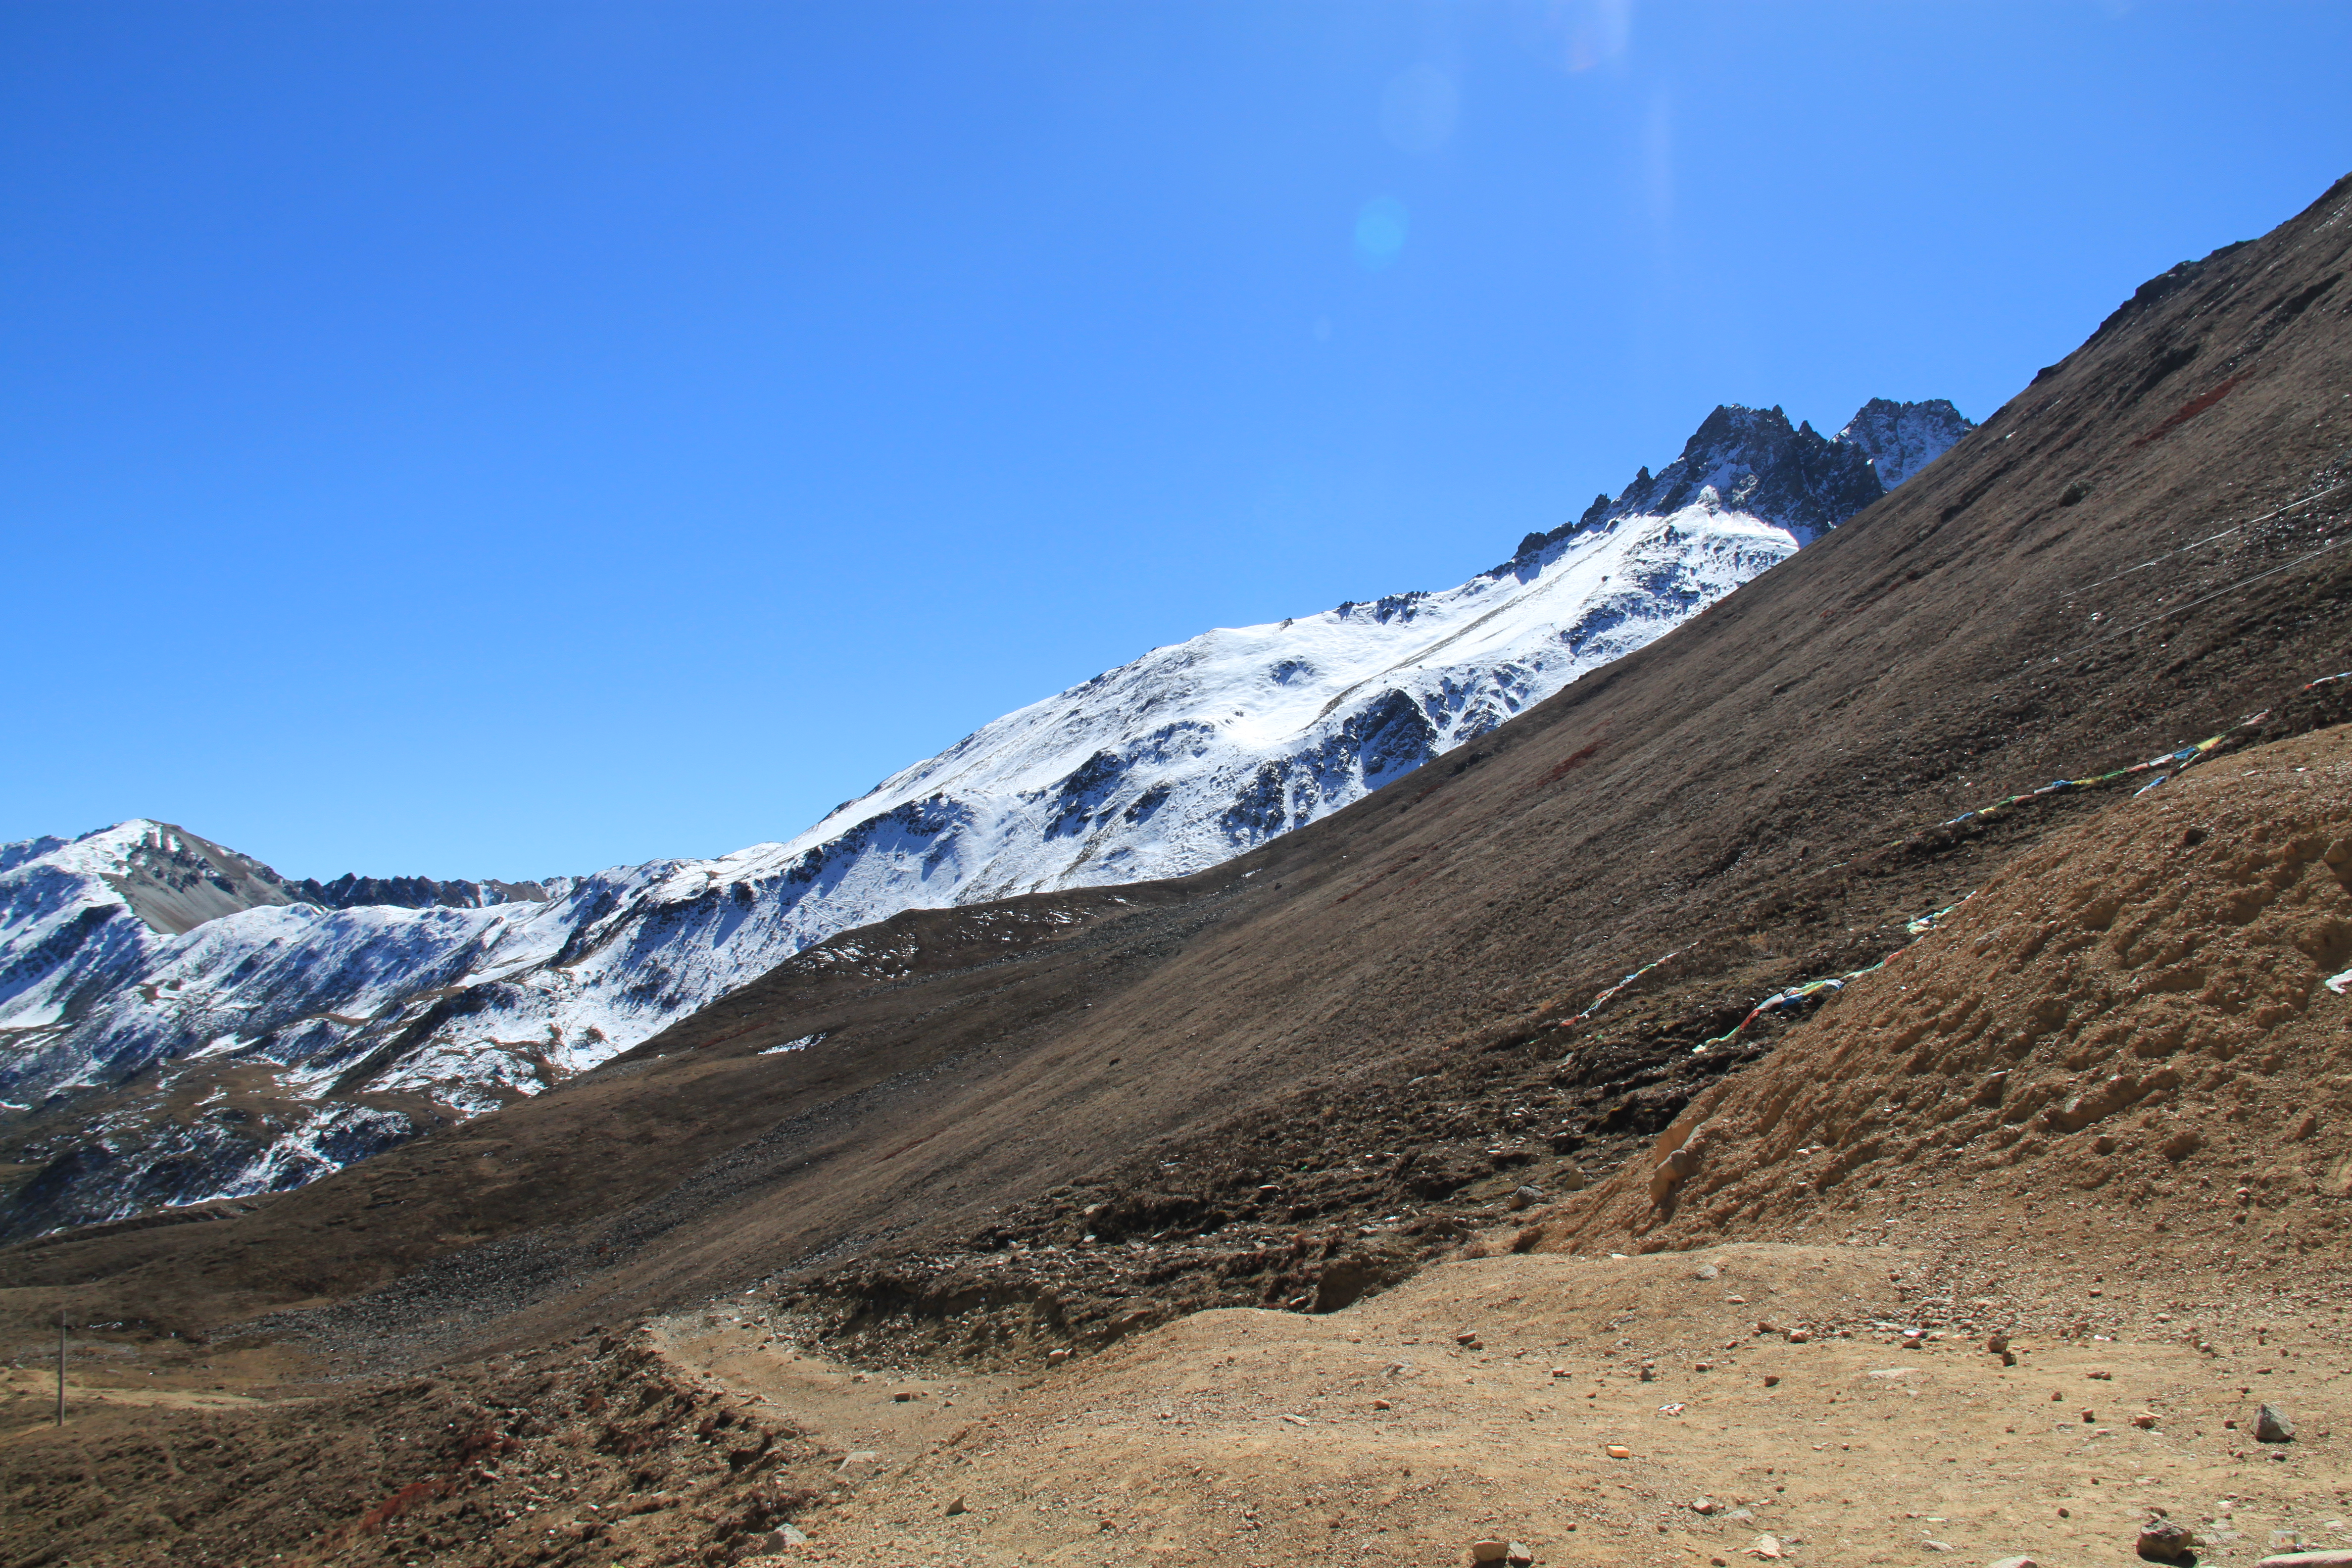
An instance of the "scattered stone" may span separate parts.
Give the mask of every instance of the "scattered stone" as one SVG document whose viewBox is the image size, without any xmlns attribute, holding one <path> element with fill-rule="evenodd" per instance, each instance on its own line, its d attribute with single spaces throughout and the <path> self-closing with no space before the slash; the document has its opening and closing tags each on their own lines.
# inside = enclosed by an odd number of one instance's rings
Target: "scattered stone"
<svg viewBox="0 0 2352 1568">
<path fill-rule="evenodd" d="M 1520 1210 L 1547 1202 L 1547 1194 L 1540 1189 L 1529 1184 L 1516 1189 L 1508 1197 L 1508 1207 L 1514 1210 Z"/>
<path fill-rule="evenodd" d="M 1654 1381 L 1655 1377 L 1655 1362 L 1652 1360 L 1644 1360 L 1641 1364 L 1638 1371 L 1639 1381 L 1645 1382 Z"/>
<path fill-rule="evenodd" d="M 1808 1343 L 1811 1338 L 1809 1331 L 1800 1328 L 1790 1330 L 1786 1335 L 1787 1342 L 1792 1343 Z"/>
<path fill-rule="evenodd" d="M 945 1509 L 945 1515 L 950 1517 L 964 1514 L 967 1510 L 966 1498 L 960 1495 L 951 1501 Z"/>
<path fill-rule="evenodd" d="M 1762 1380 L 1764 1384 L 1767 1388 L 1777 1386 L 1781 1378 L 1777 1374 L 1766 1374 Z"/>
<path fill-rule="evenodd" d="M 2013 1556 L 1999 1560 L 1988 1565 L 1988 1568 L 2041 1568 L 2038 1561 L 2028 1556 Z"/>
<path fill-rule="evenodd" d="M 2255 1426 L 2256 1441 L 2267 1443 L 2283 1443 L 2294 1441 L 2295 1436 L 2294 1426 L 2285 1414 L 2270 1404 L 2265 1403 L 2259 1405 Z"/>
<path fill-rule="evenodd" d="M 1475 1563 L 1502 1563 L 1509 1551 L 1509 1543 L 1500 1538 L 1486 1538 L 1471 1542 L 1469 1549 L 1471 1562 Z"/>
<path fill-rule="evenodd" d="M 2143 1559 L 2159 1562 L 2179 1562 L 2189 1558 L 2199 1542 L 2193 1531 L 2160 1514 L 2154 1514 L 2141 1528 L 2137 1538 L 2137 1552 Z"/>
<path fill-rule="evenodd" d="M 1699 1361 L 1695 1363 L 1694 1370 L 1700 1373 L 1706 1373 L 1714 1370 L 1714 1363 L 1710 1361 Z"/>
<path fill-rule="evenodd" d="M 836 1468 L 835 1473 L 845 1478 L 856 1479 L 872 1475 L 879 1468 L 882 1455 L 877 1450 L 858 1450 L 847 1453 Z"/>
<path fill-rule="evenodd" d="M 2352 1551 L 2336 1550 L 2317 1550 L 2305 1552 L 2295 1552 L 2267 1556 L 2257 1563 L 2254 1568 L 2352 1568 Z"/>
<path fill-rule="evenodd" d="M 1479 1335 L 1475 1331 L 1464 1331 L 1455 1336 L 1456 1343 L 1465 1348 L 1475 1349 L 1482 1348 L 1482 1342 Z"/>
<path fill-rule="evenodd" d="M 1630 1447 L 1623 1445 L 1612 1444 L 1607 1446 L 1605 1450 L 1607 1457 L 1612 1459 L 1630 1459 L 1632 1456 Z"/>
<path fill-rule="evenodd" d="M 2084 1408 L 2080 1413 L 2081 1420 L 2085 1424 L 2092 1424 L 2095 1422 L 2096 1418 L 2095 1411 L 2089 1408 Z"/>
<path fill-rule="evenodd" d="M 1048 1352 L 1046 1359 L 1049 1364 L 1059 1364 L 1067 1361 L 1072 1353 L 1067 1348 L 1054 1349 Z"/>
<path fill-rule="evenodd" d="M 2112 1381 L 2113 1375 L 2112 1371 L 2101 1370 L 2089 1371 L 2085 1375 L 2091 1380 Z"/>
<path fill-rule="evenodd" d="M 1554 1378 L 1565 1378 L 1570 1375 L 1570 1370 L 1562 1367 L 1555 1367 L 1550 1369 L 1549 1375 Z"/>
<path fill-rule="evenodd" d="M 1703 1516 L 1713 1515 L 1717 1510 L 1718 1506 L 1712 1499 L 1701 1497 L 1692 1501 L 1689 1506 L 1691 1510 Z"/>
<path fill-rule="evenodd" d="M 1693 1278 L 1704 1281 L 1712 1280 L 1719 1278 L 1720 1270 L 1717 1265 L 1710 1263 L 1702 1266 L 1695 1271 Z"/>
<path fill-rule="evenodd" d="M 1928 1550 L 1938 1552 L 1950 1552 L 1953 1549 L 1950 1543 L 1927 1538 L 1922 1544 Z"/>
<path fill-rule="evenodd" d="M 1377 1411 L 1383 1411 L 1392 1408 L 1391 1403 L 1384 1398 L 1377 1398 L 1372 1402 L 1371 1408 Z"/>
<path fill-rule="evenodd" d="M 740 1568 L 752 1568 L 753 1564 L 765 1563 L 784 1563 L 796 1561 L 784 1554 L 809 1547 L 808 1537 L 793 1526 L 786 1524 L 768 1531 L 746 1537 L 747 1543 L 756 1555 L 748 1562 L 740 1564 Z"/>
<path fill-rule="evenodd" d="M 2007 1352 L 2011 1347 L 2010 1337 L 2005 1333 L 1997 1332 L 1990 1336 L 1986 1343 L 1986 1348 L 1989 1352 L 1997 1354 Z"/>
<path fill-rule="evenodd" d="M 2143 1412 L 2135 1415 L 2131 1419 L 2131 1426 L 2145 1430 L 2155 1428 L 2158 1421 L 2157 1415 L 2149 1412 Z"/>
<path fill-rule="evenodd" d="M 1746 1549 L 1746 1555 L 1762 1560 L 1780 1560 L 1786 1555 L 1779 1538 L 1770 1534 L 1759 1534 L 1751 1546 Z"/>
<path fill-rule="evenodd" d="M 921 1390 L 901 1390 L 894 1392 L 892 1397 L 894 1402 L 904 1403 L 924 1399 L 928 1395 Z"/>
<path fill-rule="evenodd" d="M 1532 1568 L 1535 1560 L 1533 1551 L 1524 1543 L 1514 1541 L 1509 1543 L 1506 1555 L 1506 1562 L 1509 1568 Z"/>
</svg>

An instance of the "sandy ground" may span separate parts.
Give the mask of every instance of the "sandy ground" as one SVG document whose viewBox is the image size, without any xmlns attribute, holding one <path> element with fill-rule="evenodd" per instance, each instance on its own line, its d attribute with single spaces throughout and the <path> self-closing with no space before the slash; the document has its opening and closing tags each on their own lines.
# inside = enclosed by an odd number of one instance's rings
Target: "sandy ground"
<svg viewBox="0 0 2352 1568">
<path fill-rule="evenodd" d="M 812 1561 L 856 1564 L 1455 1562 L 1485 1533 L 1526 1542 L 1539 1563 L 1749 1563 L 1759 1548 L 1823 1564 L 1981 1562 L 2028 1552 L 2047 1567 L 2133 1562 L 2136 1529 L 2153 1507 L 2192 1523 L 2210 1543 L 2206 1561 L 2252 1561 L 2289 1542 L 2352 1546 L 2352 1470 L 2336 1433 L 2352 1415 L 2352 1362 L 2339 1333 L 2280 1331 L 2247 1355 L 2203 1352 L 2162 1330 L 2105 1341 L 2014 1342 L 2011 1368 L 1971 1335 L 1898 1347 L 1905 1321 L 1890 1279 L 1922 1261 L 1896 1248 L 1751 1245 L 1646 1258 L 1512 1257 L 1449 1263 L 1345 1311 L 1322 1317 L 1236 1310 L 1202 1313 L 1029 1384 L 860 1382 L 746 1329 L 675 1339 L 671 1352 L 820 1430 L 830 1444 L 878 1451 L 877 1474 L 842 1504 L 803 1517 Z M 2286 1407 L 2300 1429 L 2295 1443 L 2261 1446 L 2247 1437 L 2262 1398 Z M 1791 1343 L 1790 1325 L 1854 1324 Z"/>
</svg>

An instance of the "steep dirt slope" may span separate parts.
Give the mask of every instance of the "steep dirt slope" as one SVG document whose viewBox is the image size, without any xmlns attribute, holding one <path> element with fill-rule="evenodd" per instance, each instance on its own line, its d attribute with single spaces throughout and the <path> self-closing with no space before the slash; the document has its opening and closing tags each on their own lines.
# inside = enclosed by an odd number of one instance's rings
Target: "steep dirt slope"
<svg viewBox="0 0 2352 1568">
<path fill-rule="evenodd" d="M 1691 1053 L 1778 986 L 1866 963 L 1903 940 L 1903 921 L 1984 883 L 2004 859 L 2107 801 L 2085 791 L 1954 827 L 1931 826 L 2011 792 L 2140 760 L 2271 710 L 2253 740 L 2344 718 L 2342 686 L 2287 695 L 2347 663 L 2344 456 L 2352 429 L 2345 268 L 2352 185 L 2341 184 L 2276 232 L 2153 280 L 2086 342 L 1896 494 L 1650 648 L 1593 675 L 1450 761 L 1223 868 L 1130 895 L 1154 902 L 1004 964 L 968 923 L 940 929 L 919 984 L 872 975 L 826 994 L 788 965 L 573 1089 L 416 1143 L 228 1222 L 79 1238 L 0 1254 L 9 1304 L 31 1315 L 68 1289 L 94 1316 L 205 1321 L 398 1286 L 299 1324 L 358 1354 L 553 1333 L 780 1276 L 824 1287 L 856 1319 L 932 1320 L 971 1304 L 940 1280 L 1019 1250 L 1033 1327 L 1066 1332 L 1065 1302 L 1101 1338 L 1126 1298 L 1315 1303 L 1336 1262 L 1376 1283 L 1426 1254 L 1526 1166 L 1558 1184 L 1562 1158 L 1605 1165 L 1749 1052 Z M 1633 966 L 1676 953 L 1570 1038 L 1549 1027 Z M 1108 1283 L 1106 1213 L 1168 1264 Z"/>
<path fill-rule="evenodd" d="M 1656 1250 L 1741 1237 L 1875 1237 L 2088 1253 L 2163 1289 L 2198 1264 L 2262 1269 L 2273 1280 L 2306 1255 L 2340 1268 L 2352 1234 L 2352 729 L 2339 727 L 2214 763 L 2099 815 L 2013 861 L 1943 928 L 1853 985 L 1758 1067 L 1703 1091 L 1626 1170 L 1562 1208 L 1542 1246 Z"/>
</svg>

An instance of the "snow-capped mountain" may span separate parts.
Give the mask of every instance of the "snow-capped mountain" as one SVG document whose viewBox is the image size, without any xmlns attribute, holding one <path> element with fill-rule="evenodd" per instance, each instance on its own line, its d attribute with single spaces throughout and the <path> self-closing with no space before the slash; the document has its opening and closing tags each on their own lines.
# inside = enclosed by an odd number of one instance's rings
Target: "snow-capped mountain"
<svg viewBox="0 0 2352 1568">
<path fill-rule="evenodd" d="M 1664 633 L 1852 515 L 1969 428 L 1949 405 L 1873 402 L 1834 439 L 1771 410 L 1718 407 L 1673 463 L 1549 534 L 1529 534 L 1511 561 L 1441 593 L 1403 593 L 1265 626 L 1208 631 L 1008 715 L 886 781 L 795 837 L 710 860 L 667 860 L 538 884 L 436 883 L 420 878 L 299 883 L 169 825 L 148 822 L 0 847 L 0 1161 L 37 1168 L 0 1215 L 0 1237 L 208 1198 L 294 1186 L 439 1123 L 488 1111 L 606 1059 L 821 940 L 906 910 L 1196 872 L 1346 805 Z"/>
</svg>

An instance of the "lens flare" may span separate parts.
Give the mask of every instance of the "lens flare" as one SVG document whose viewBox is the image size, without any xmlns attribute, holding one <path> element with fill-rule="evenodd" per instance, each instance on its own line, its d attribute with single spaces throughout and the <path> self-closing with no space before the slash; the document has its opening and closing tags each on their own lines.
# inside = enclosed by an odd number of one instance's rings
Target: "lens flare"
<svg viewBox="0 0 2352 1568">
<path fill-rule="evenodd" d="M 1354 228 L 1354 250 L 1360 264 L 1369 270 L 1381 270 L 1393 264 L 1403 247 L 1408 235 L 1408 213 L 1402 202 L 1394 196 L 1381 195 L 1366 202 L 1358 214 Z"/>
</svg>

